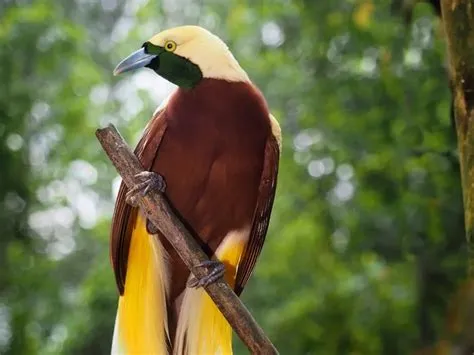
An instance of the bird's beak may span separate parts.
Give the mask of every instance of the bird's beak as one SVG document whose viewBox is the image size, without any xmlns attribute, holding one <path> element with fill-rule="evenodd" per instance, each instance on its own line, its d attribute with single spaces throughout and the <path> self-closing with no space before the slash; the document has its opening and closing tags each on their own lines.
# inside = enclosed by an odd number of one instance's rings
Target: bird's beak
<svg viewBox="0 0 474 355">
<path fill-rule="evenodd" d="M 150 63 L 153 59 L 157 57 L 157 55 L 145 53 L 144 47 L 131 54 L 120 62 L 116 67 L 113 72 L 114 75 L 116 75 L 139 68 L 144 67 Z"/>
</svg>

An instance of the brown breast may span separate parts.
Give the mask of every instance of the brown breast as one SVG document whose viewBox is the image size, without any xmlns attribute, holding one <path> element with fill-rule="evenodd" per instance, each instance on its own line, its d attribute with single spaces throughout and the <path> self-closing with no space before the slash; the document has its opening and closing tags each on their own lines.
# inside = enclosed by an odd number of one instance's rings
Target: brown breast
<svg viewBox="0 0 474 355">
<path fill-rule="evenodd" d="M 171 99 L 166 109 L 167 129 L 162 141 L 152 170 L 162 174 L 167 182 L 167 195 L 172 205 L 195 233 L 206 252 L 211 256 L 228 232 L 250 225 L 256 205 L 258 190 L 263 164 L 265 142 L 271 132 L 266 103 L 258 90 L 248 83 L 234 83 L 213 79 L 204 79 L 197 87 L 191 90 L 179 89 Z M 172 284 L 171 299 L 177 297 L 184 288 L 189 272 L 171 246 L 162 238 L 166 249 L 170 255 Z"/>
</svg>

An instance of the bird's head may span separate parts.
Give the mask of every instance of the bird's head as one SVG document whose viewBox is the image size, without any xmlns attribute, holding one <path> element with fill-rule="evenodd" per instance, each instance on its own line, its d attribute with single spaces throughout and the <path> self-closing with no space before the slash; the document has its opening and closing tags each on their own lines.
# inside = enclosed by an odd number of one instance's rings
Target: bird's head
<svg viewBox="0 0 474 355">
<path fill-rule="evenodd" d="M 147 67 L 153 70 L 159 75 L 180 87 L 187 88 L 192 88 L 198 84 L 202 78 L 208 78 L 221 79 L 229 81 L 249 81 L 248 76 L 238 63 L 223 41 L 215 35 L 199 26 L 182 26 L 162 31 L 143 44 L 141 48 L 130 55 L 119 63 L 114 71 L 115 75 L 143 67 Z"/>
</svg>

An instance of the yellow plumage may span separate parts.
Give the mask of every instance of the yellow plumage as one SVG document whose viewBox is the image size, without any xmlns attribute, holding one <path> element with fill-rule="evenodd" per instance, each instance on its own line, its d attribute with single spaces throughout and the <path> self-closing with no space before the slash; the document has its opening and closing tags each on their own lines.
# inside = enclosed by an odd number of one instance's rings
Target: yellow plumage
<svg viewBox="0 0 474 355">
<path fill-rule="evenodd" d="M 166 301 L 167 282 L 165 260 L 165 253 L 156 237 L 147 233 L 144 219 L 139 213 L 132 233 L 128 261 L 127 274 L 124 293 L 119 299 L 118 316 L 118 340 L 120 352 L 126 354 L 150 354 L 163 355 L 167 354 L 166 340 L 168 336 Z"/>
<path fill-rule="evenodd" d="M 139 213 L 132 234 L 128 260 L 127 275 L 124 294 L 120 297 L 118 309 L 112 354 L 134 354 L 167 355 L 167 341 L 168 337 L 166 295 L 168 288 L 166 254 L 156 237 L 147 233 L 144 219 Z M 188 288 L 185 292 L 180 311 L 173 355 L 232 355 L 232 329 L 212 300 L 202 288 L 198 289 Z M 247 230 L 242 232 L 231 232 L 226 237 L 215 253 L 215 257 L 224 263 L 226 269 L 225 276 L 227 282 L 234 287 L 237 267 L 245 247 L 245 236 L 249 234 Z"/>
<path fill-rule="evenodd" d="M 188 288 L 185 292 L 179 318 L 176 338 L 174 355 L 232 355 L 232 329 L 212 300 L 203 288 L 193 289 Z M 245 247 L 245 242 L 241 238 L 241 233 L 230 233 L 224 240 L 217 250 L 215 255 L 217 259 L 224 263 L 226 269 L 225 278 L 231 287 L 234 286 L 238 263 Z"/>
</svg>

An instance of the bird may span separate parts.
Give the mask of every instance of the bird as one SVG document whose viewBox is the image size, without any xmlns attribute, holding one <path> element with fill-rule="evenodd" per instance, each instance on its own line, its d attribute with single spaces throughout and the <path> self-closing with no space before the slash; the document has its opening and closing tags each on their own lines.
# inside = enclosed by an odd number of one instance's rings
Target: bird
<svg viewBox="0 0 474 355">
<path fill-rule="evenodd" d="M 184 355 L 232 354 L 232 329 L 206 292 L 203 287 L 223 278 L 240 297 L 252 273 L 265 241 L 275 197 L 282 142 L 281 126 L 269 110 L 267 102 L 261 91 L 249 78 L 223 40 L 215 34 L 200 26 L 186 25 L 165 30 L 153 36 L 138 49 L 120 62 L 114 70 L 114 76 L 145 67 L 175 85 L 174 91 L 159 106 L 146 126 L 134 152 L 145 170 L 136 176 L 138 182 L 129 189 L 122 181 L 116 200 L 112 219 L 110 241 L 110 256 L 119 296 L 111 349 L 112 354 L 161 354 Z M 157 226 L 150 222 L 139 208 L 138 199 L 153 190 L 161 192 L 210 259 L 196 267 L 204 267 L 208 275 L 198 280 L 189 270 Z"/>
</svg>

